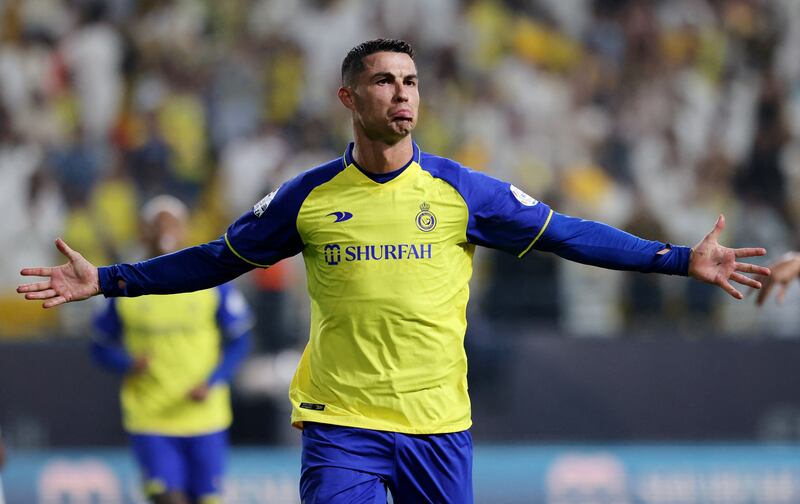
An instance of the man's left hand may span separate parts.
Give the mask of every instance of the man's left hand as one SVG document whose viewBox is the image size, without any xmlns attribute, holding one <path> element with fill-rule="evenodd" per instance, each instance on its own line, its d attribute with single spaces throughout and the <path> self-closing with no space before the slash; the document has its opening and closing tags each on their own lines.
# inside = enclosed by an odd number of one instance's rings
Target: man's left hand
<svg viewBox="0 0 800 504">
<path fill-rule="evenodd" d="M 765 276 L 769 276 L 771 272 L 768 268 L 747 263 L 737 262 L 738 258 L 762 256 L 766 254 L 766 250 L 762 248 L 742 248 L 734 249 L 722 246 L 718 243 L 718 239 L 725 225 L 725 216 L 720 215 L 712 231 L 692 249 L 689 267 L 689 276 L 704 282 L 717 285 L 733 297 L 737 299 L 742 299 L 744 295 L 731 285 L 730 280 L 757 289 L 761 288 L 760 282 L 741 273 L 747 273 Z"/>
</svg>

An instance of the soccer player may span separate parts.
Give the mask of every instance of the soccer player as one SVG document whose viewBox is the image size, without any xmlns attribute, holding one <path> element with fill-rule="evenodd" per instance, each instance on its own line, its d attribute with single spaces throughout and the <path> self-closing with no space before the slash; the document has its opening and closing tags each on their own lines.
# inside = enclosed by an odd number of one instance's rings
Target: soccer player
<svg viewBox="0 0 800 504">
<path fill-rule="evenodd" d="M 99 365 L 124 376 L 120 395 L 124 428 L 128 433 L 133 451 L 143 476 L 145 494 L 155 504 L 220 503 L 222 475 L 231 413 L 228 383 L 235 369 L 245 356 L 249 347 L 252 318 L 243 296 L 229 283 L 215 288 L 168 296 L 110 299 L 95 320 L 96 336 L 91 345 L 92 356 Z M 148 202 L 142 209 L 143 241 L 151 257 L 176 251 L 180 248 L 186 231 L 188 210 L 179 200 L 170 196 L 158 196 Z"/>
<path fill-rule="evenodd" d="M 769 266 L 772 273 L 770 277 L 758 278 L 763 284 L 763 289 L 759 293 L 755 303 L 762 305 L 769 296 L 772 290 L 777 287 L 777 303 L 783 303 L 787 290 L 792 281 L 800 278 L 800 252 L 791 252 L 786 254 L 780 259 Z"/>
<path fill-rule="evenodd" d="M 467 169 L 451 160 L 423 152 L 410 138 L 418 119 L 419 81 L 411 47 L 403 41 L 379 39 L 362 43 L 349 52 L 343 62 L 339 100 L 351 112 L 354 140 L 339 158 L 297 176 L 264 198 L 229 227 L 221 239 L 144 262 L 97 268 L 59 239 L 55 245 L 70 261 L 59 267 L 23 269 L 22 275 L 46 276 L 47 280 L 20 286 L 17 291 L 50 307 L 102 293 L 108 297 L 189 291 L 219 284 L 256 267 L 266 267 L 286 257 L 303 253 L 311 302 L 311 334 L 290 388 L 293 425 L 303 429 L 300 493 L 304 503 L 385 503 L 387 486 L 397 504 L 429 502 L 457 504 L 472 502 L 470 412 L 466 358 L 463 345 L 473 253 L 477 245 L 501 249 L 523 258 L 532 250 L 553 252 L 567 259 L 607 268 L 684 275 L 717 285 L 737 299 L 743 296 L 729 281 L 757 288 L 761 285 L 742 273 L 769 274 L 766 268 L 738 262 L 737 258 L 764 255 L 762 248 L 729 249 L 717 242 L 725 224 L 721 215 L 712 231 L 692 249 L 641 239 L 606 225 L 563 215 L 512 185 Z M 534 296 L 536 279 L 529 279 Z"/>
</svg>

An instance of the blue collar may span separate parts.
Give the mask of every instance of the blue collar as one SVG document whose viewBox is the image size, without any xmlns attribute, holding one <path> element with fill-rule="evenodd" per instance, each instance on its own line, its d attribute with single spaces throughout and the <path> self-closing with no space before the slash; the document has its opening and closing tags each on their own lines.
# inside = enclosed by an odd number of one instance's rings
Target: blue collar
<svg viewBox="0 0 800 504">
<path fill-rule="evenodd" d="M 407 167 L 414 161 L 420 164 L 421 152 L 418 146 L 415 142 L 412 142 L 413 150 L 412 158 L 403 166 L 397 169 L 387 173 L 377 174 L 369 172 L 364 169 L 354 160 L 353 155 L 354 144 L 352 141 L 346 148 L 344 156 L 345 165 L 349 166 L 351 163 L 369 178 L 378 183 L 385 183 L 392 180 L 404 172 Z"/>
</svg>

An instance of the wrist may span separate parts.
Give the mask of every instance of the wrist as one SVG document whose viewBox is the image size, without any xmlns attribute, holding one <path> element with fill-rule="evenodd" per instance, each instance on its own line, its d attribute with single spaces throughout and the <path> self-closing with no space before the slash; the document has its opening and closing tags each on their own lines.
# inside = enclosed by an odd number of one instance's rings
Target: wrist
<svg viewBox="0 0 800 504">
<path fill-rule="evenodd" d="M 116 264 L 109 266 L 102 266 L 97 269 L 98 293 L 102 293 L 106 297 L 114 297 L 125 296 L 125 282 L 119 275 L 119 268 Z"/>
<path fill-rule="evenodd" d="M 94 266 L 93 285 L 93 295 L 98 295 L 102 293 L 102 290 L 100 284 L 99 272 L 99 268 L 95 267 Z"/>
</svg>

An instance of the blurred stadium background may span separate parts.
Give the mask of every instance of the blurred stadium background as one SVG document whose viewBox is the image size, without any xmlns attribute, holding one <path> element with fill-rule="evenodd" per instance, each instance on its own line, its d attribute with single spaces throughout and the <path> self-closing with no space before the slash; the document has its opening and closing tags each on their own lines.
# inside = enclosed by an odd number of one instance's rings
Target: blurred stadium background
<svg viewBox="0 0 800 504">
<path fill-rule="evenodd" d="M 340 155 L 350 138 L 348 116 L 335 98 L 340 61 L 351 46 L 375 36 L 402 37 L 416 45 L 423 103 L 416 140 L 426 149 L 513 182 L 563 212 L 604 221 L 650 238 L 691 246 L 709 230 L 719 212 L 727 214 L 726 245 L 768 247 L 771 259 L 798 246 L 800 219 L 800 2 L 793 0 L 225 0 L 0 0 L 0 422 L 9 461 L 1 473 L 9 504 L 142 502 L 119 420 L 115 380 L 91 365 L 87 350 L 91 302 L 45 311 L 13 294 L 20 266 L 58 262 L 52 242 L 59 235 L 97 264 L 140 259 L 136 212 L 144 199 L 161 192 L 173 193 L 192 207 L 192 242 L 216 238 L 235 217 L 296 172 Z M 795 283 L 783 307 L 732 301 L 720 291 L 684 279 L 600 271 L 535 253 L 524 260 L 482 249 L 476 256 L 467 344 L 474 415 L 476 503 L 797 504 L 800 500 L 800 293 Z M 298 436 L 288 425 L 287 385 L 308 334 L 304 274 L 298 259 L 239 279 L 258 314 L 256 350 L 236 378 L 228 498 L 231 503 L 295 503 L 299 472 Z"/>
</svg>

